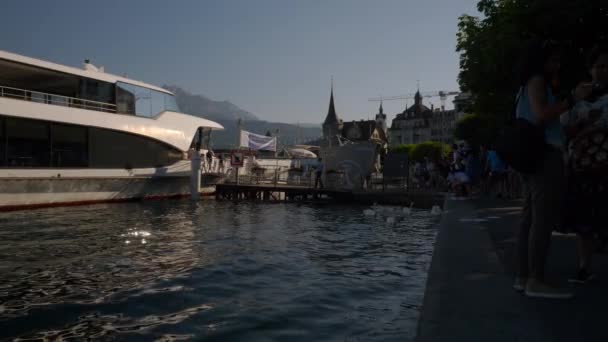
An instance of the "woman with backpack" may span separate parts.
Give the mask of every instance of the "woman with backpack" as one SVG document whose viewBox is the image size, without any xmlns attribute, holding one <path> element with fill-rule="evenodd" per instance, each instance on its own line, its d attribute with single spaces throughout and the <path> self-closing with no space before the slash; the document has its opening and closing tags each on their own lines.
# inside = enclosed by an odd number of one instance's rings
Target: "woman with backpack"
<svg viewBox="0 0 608 342">
<path fill-rule="evenodd" d="M 559 116 L 569 108 L 569 101 L 557 101 L 552 84 L 558 84 L 558 77 L 561 64 L 561 48 L 549 42 L 531 44 L 521 66 L 520 86 L 516 108 L 516 117 L 525 120 L 544 131 L 544 144 L 541 155 L 536 156 L 539 163 L 533 167 L 533 171 L 522 174 L 526 189 L 524 209 L 517 243 L 518 267 L 514 288 L 530 297 L 555 298 L 570 298 L 573 294 L 553 287 L 544 282 L 545 268 L 552 232 L 560 224 L 560 215 L 563 204 L 566 182 L 564 159 L 563 135 Z"/>
</svg>

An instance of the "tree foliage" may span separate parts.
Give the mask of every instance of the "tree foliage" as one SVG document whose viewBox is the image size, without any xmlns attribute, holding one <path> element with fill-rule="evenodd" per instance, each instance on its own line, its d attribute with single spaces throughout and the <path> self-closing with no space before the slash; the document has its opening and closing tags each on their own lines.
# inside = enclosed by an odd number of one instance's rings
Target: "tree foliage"
<svg viewBox="0 0 608 342">
<path fill-rule="evenodd" d="M 437 161 L 447 154 L 451 153 L 451 148 L 449 145 L 438 142 L 430 141 L 417 144 L 404 144 L 393 147 L 390 151 L 399 152 L 404 152 L 408 154 L 410 160 L 414 162 L 423 161 L 425 157 L 433 161 Z"/>
<path fill-rule="evenodd" d="M 468 114 L 456 123 L 454 134 L 457 139 L 465 140 L 473 146 L 488 146 L 493 143 L 494 137 L 497 131 L 496 122 L 487 116 L 483 116 L 478 114 Z"/>
<path fill-rule="evenodd" d="M 476 113 L 500 121 L 512 114 L 514 98 L 518 87 L 518 66 L 522 50 L 530 39 L 554 40 L 565 45 L 567 54 L 563 62 L 561 90 L 566 91 L 573 88 L 585 73 L 585 55 L 597 42 L 604 42 L 608 36 L 608 0 L 481 0 L 476 4 L 481 16 L 462 15 L 459 19 L 457 38 L 457 50 L 460 54 L 460 66 L 459 83 L 462 90 L 471 92 L 474 96 L 472 110 Z"/>
<path fill-rule="evenodd" d="M 415 144 L 402 144 L 391 148 L 389 149 L 393 152 L 406 153 L 409 155 L 414 147 L 415 147 Z"/>
</svg>

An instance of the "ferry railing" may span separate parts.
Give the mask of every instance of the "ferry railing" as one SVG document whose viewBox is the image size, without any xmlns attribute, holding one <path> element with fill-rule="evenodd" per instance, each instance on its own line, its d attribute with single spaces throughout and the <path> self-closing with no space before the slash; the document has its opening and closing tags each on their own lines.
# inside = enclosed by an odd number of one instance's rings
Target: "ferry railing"
<svg viewBox="0 0 608 342">
<path fill-rule="evenodd" d="M 113 113 L 117 113 L 117 108 L 115 104 L 101 102 L 52 94 L 29 90 L 3 86 L 0 86 L 0 97 L 4 97 L 40 103 L 62 106 L 76 108 L 99 111 Z"/>
</svg>

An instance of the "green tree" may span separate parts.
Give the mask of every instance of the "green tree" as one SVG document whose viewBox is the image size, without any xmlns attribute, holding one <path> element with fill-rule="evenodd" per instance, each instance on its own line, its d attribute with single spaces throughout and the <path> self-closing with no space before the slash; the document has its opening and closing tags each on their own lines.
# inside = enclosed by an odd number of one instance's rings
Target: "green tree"
<svg viewBox="0 0 608 342">
<path fill-rule="evenodd" d="M 393 152 L 402 152 L 410 154 L 412 150 L 415 146 L 415 144 L 402 144 L 391 148 L 390 150 Z"/>
<path fill-rule="evenodd" d="M 476 4 L 481 16 L 462 15 L 459 19 L 457 38 L 457 50 L 460 54 L 460 64 L 459 83 L 462 91 L 470 91 L 473 95 L 472 111 L 483 116 L 489 116 L 499 123 L 512 114 L 515 94 L 519 85 L 518 69 L 519 59 L 527 42 L 532 39 L 542 39 L 558 41 L 566 46 L 566 55 L 564 60 L 561 90 L 565 92 L 574 87 L 584 74 L 585 55 L 597 42 L 604 42 L 608 36 L 608 0 L 481 0 Z"/>
<path fill-rule="evenodd" d="M 474 146 L 480 146 L 482 145 L 487 146 L 491 144 L 498 130 L 496 126 L 496 121 L 488 117 L 477 114 L 468 114 L 456 123 L 454 134 L 457 139 L 465 140 Z"/>
<path fill-rule="evenodd" d="M 449 145 L 438 142 L 430 141 L 417 144 L 407 144 L 399 145 L 395 147 L 391 148 L 391 151 L 400 152 L 406 152 L 408 155 L 410 160 L 414 162 L 423 161 L 425 157 L 431 160 L 436 161 L 448 154 L 451 153 L 451 148 Z"/>
</svg>

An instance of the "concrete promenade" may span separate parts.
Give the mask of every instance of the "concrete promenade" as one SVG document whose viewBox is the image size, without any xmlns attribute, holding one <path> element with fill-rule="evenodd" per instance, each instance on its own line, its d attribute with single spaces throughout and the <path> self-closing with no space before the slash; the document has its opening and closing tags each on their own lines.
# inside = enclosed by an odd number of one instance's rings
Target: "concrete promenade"
<svg viewBox="0 0 608 342">
<path fill-rule="evenodd" d="M 511 288 L 515 266 L 515 240 L 522 201 L 509 201 L 493 199 L 479 200 L 451 200 L 447 201 L 437 240 L 418 328 L 417 341 L 604 341 L 608 341 L 608 261 L 607 254 L 595 255 L 593 271 L 598 275 L 598 280 L 582 286 L 571 286 L 575 293 L 575 298 L 568 300 L 533 299 L 516 292 Z M 556 285 L 570 286 L 567 282 L 568 277 L 575 273 L 577 264 L 575 238 L 569 235 L 554 234 L 547 269 L 547 278 Z"/>
</svg>

